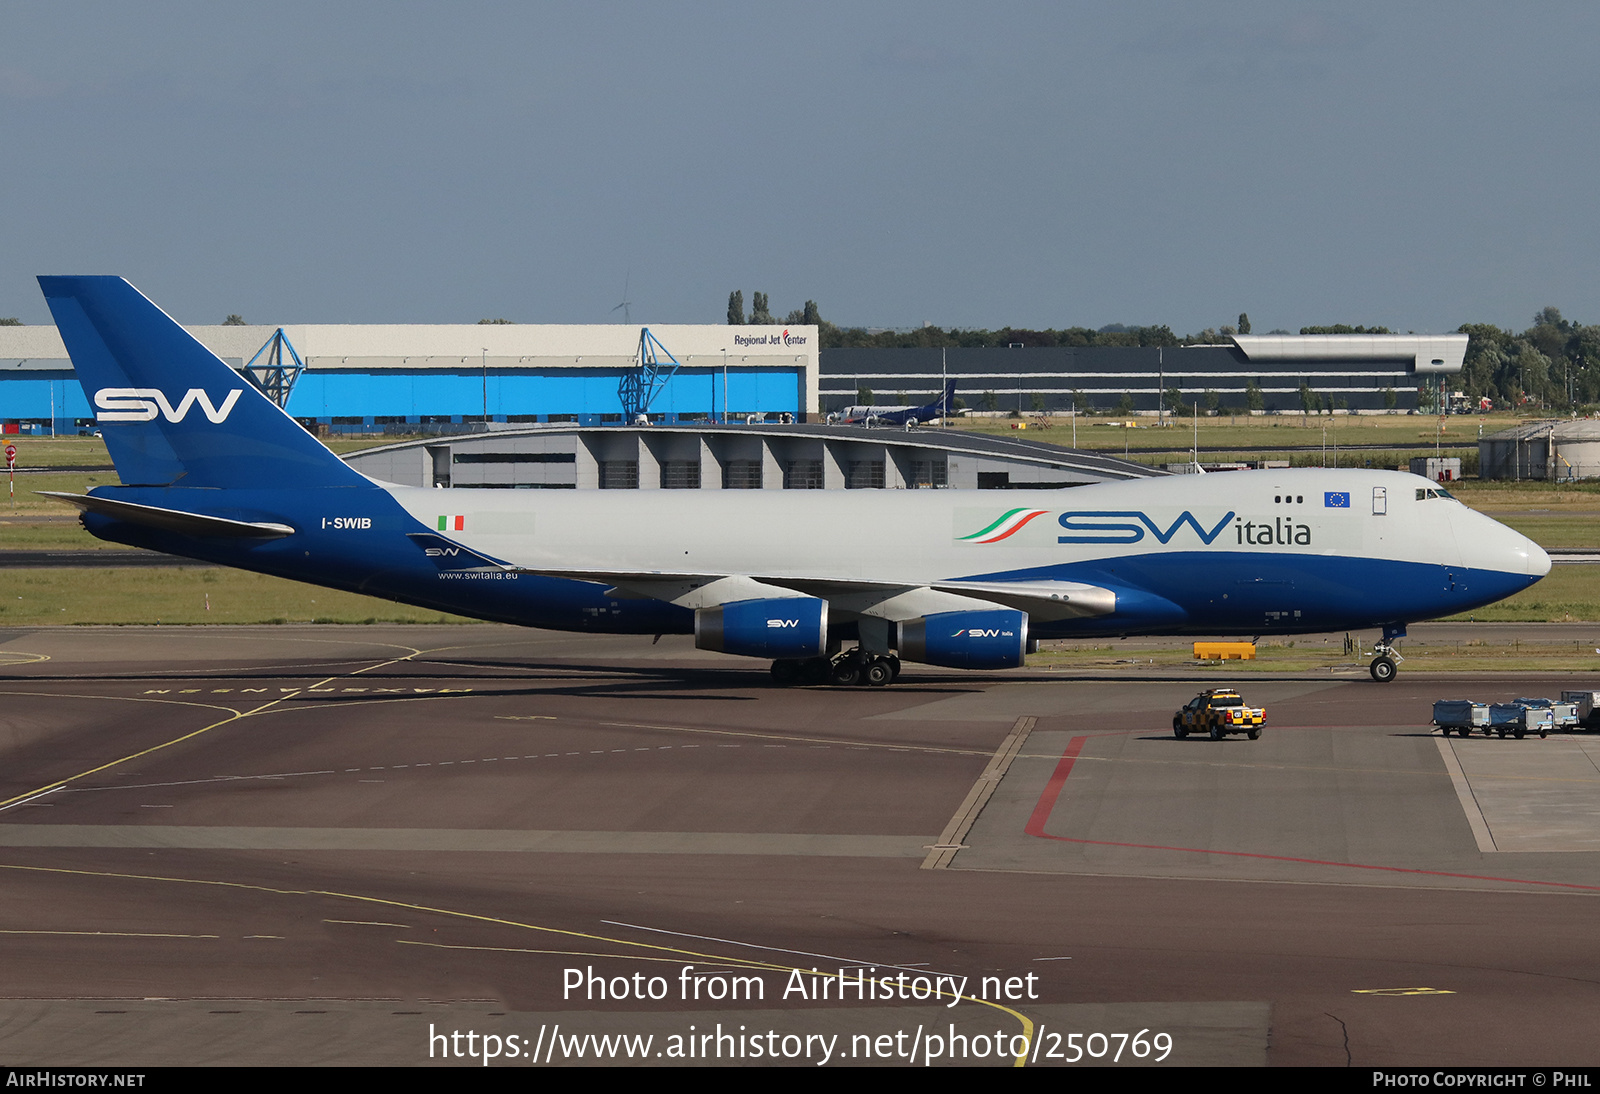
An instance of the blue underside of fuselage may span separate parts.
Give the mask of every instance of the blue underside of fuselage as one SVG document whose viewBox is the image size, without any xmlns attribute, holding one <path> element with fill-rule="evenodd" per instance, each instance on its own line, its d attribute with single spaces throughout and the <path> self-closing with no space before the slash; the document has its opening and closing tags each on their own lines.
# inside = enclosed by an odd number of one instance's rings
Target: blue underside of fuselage
<svg viewBox="0 0 1600 1094">
<path fill-rule="evenodd" d="M 1539 578 L 1525 574 L 1393 560 L 1247 551 L 1198 551 L 1147 554 L 969 576 L 972 581 L 1071 581 L 1109 588 L 1117 594 L 1117 609 L 1113 615 L 1054 621 L 1030 620 L 1030 634 L 1037 638 L 1112 636 L 1137 633 L 1188 634 L 1232 634 L 1311 633 L 1382 626 L 1387 623 L 1417 621 L 1455 614 L 1503 599 L 1530 586 Z"/>
<path fill-rule="evenodd" d="M 661 601 L 609 598 L 604 584 L 497 571 L 440 569 L 407 534 L 428 531 L 381 488 L 356 487 L 338 491 L 210 490 L 123 487 L 95 492 L 131 502 L 240 520 L 290 523 L 298 534 L 269 540 L 193 537 L 130 524 L 90 512 L 84 525 L 100 538 L 482 619 L 550 629 L 639 634 L 692 633 L 694 612 Z M 1146 554 L 970 575 L 962 580 L 993 582 L 1075 581 L 1112 590 L 1118 599 L 1114 614 L 1063 620 L 1031 619 L 1030 634 L 1042 638 L 1113 636 L 1128 634 L 1290 634 L 1362 628 L 1448 616 L 1505 598 L 1538 580 L 1527 574 L 1378 559 L 1221 550 Z M 319 529 L 323 516 L 336 510 L 370 516 L 371 527 L 359 531 Z"/>
</svg>

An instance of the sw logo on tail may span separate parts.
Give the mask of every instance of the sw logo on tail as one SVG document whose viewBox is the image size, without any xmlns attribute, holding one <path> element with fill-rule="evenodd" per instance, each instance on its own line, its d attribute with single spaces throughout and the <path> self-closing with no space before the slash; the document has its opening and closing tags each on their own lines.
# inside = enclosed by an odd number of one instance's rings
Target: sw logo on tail
<svg viewBox="0 0 1600 1094">
<path fill-rule="evenodd" d="M 99 410 L 95 419 L 100 422 L 142 422 L 154 420 L 159 412 L 168 422 L 178 423 L 183 421 L 192 407 L 198 403 L 210 423 L 221 424 L 226 420 L 242 393 L 242 389 L 232 389 L 218 408 L 205 390 L 197 388 L 189 388 L 175 409 L 161 390 L 152 388 L 102 388 L 94 393 L 93 402 Z"/>
</svg>

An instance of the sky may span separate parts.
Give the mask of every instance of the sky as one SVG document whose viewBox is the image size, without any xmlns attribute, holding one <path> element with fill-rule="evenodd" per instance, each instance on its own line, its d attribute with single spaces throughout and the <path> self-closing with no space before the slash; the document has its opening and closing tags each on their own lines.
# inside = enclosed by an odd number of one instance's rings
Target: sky
<svg viewBox="0 0 1600 1094">
<path fill-rule="evenodd" d="M 766 292 L 778 317 L 815 299 L 825 318 L 845 326 L 1052 327 L 1166 323 L 1181 335 L 1250 316 L 1255 331 L 1342 322 L 1434 333 L 1476 321 L 1523 329 L 1545 304 L 1583 322 L 1600 322 L 1599 5 L 1585 4 L 1182 2 L 793 3 L 141 3 L 9 0 L 0 10 L 0 315 L 48 324 L 37 273 L 119 273 L 182 322 L 323 323 L 608 322 L 659 323 L 723 322 L 729 291 Z"/>
</svg>

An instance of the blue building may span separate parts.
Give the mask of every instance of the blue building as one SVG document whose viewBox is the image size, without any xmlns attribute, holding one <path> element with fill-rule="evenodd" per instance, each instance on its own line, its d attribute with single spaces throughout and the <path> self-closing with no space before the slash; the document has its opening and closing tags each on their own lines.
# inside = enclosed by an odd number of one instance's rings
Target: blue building
<svg viewBox="0 0 1600 1094">
<path fill-rule="evenodd" d="M 639 369 L 640 327 L 620 326 L 486 325 L 300 325 L 281 328 L 302 368 L 290 389 L 286 410 L 307 425 L 333 432 L 371 432 L 409 425 L 564 422 L 588 426 L 623 420 L 623 378 Z M 799 419 L 818 405 L 817 334 L 815 327 L 670 325 L 650 328 L 662 347 L 647 416 L 654 422 L 745 421 L 753 417 Z M 92 430 L 94 413 L 79 385 L 54 327 L 0 327 L 0 427 L 9 432 L 72 433 Z M 244 369 L 279 329 L 267 326 L 193 326 L 186 329 L 231 366 Z"/>
</svg>

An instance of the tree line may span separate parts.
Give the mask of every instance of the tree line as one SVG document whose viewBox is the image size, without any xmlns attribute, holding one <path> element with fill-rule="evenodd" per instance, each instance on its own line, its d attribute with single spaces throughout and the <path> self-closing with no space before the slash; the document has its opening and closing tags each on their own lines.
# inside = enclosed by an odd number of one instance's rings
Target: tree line
<svg viewBox="0 0 1600 1094">
<path fill-rule="evenodd" d="M 1565 320 L 1557 307 L 1544 307 L 1534 317 L 1532 326 L 1519 333 L 1489 324 L 1463 324 L 1458 330 L 1469 335 L 1469 347 L 1458 386 L 1473 398 L 1486 396 L 1515 407 L 1567 410 L 1600 402 L 1600 325 L 1585 325 Z"/>
</svg>

